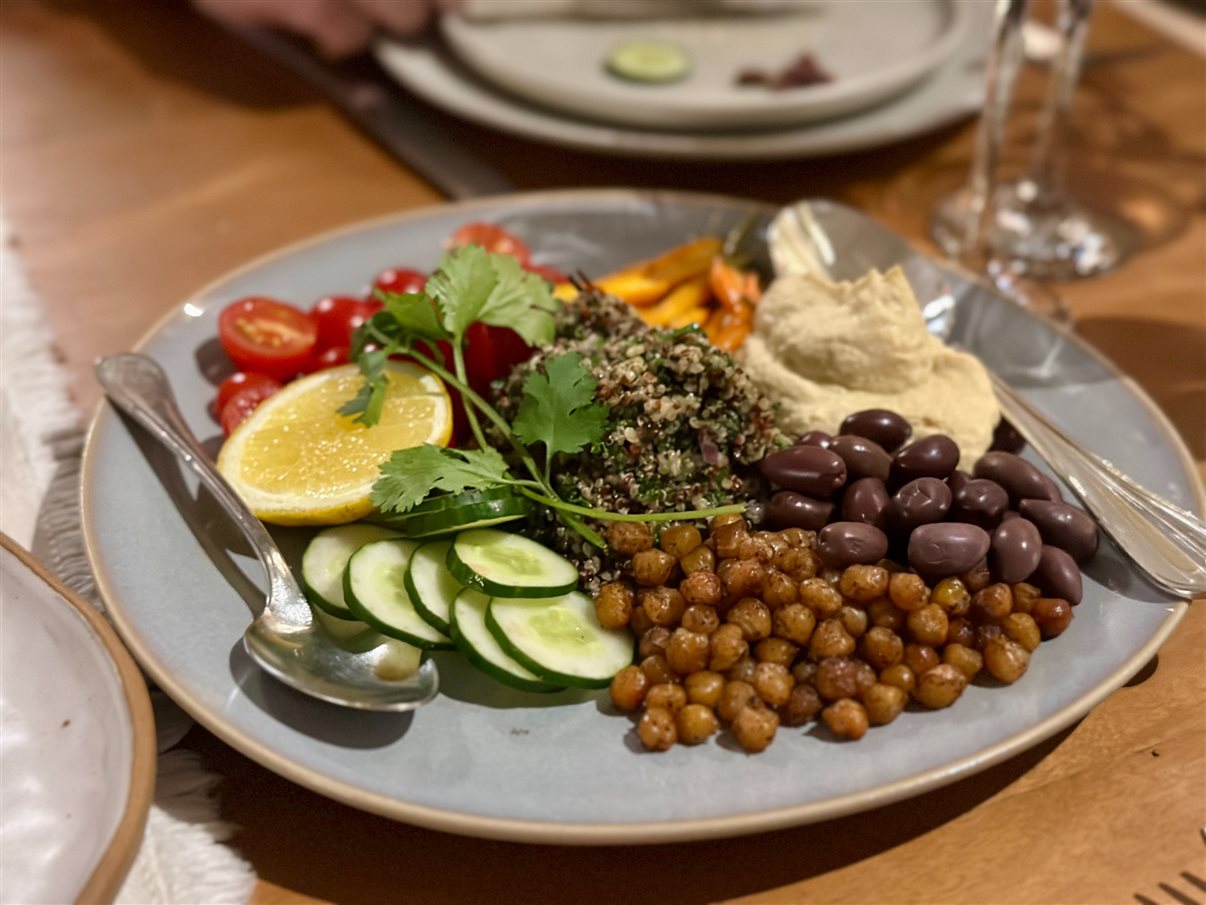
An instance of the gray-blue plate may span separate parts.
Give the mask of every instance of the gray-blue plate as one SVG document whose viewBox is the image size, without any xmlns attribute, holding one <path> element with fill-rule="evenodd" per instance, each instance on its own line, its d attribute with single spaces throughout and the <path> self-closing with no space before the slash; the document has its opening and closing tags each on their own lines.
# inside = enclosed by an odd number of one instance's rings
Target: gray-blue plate
<svg viewBox="0 0 1206 905">
<path fill-rule="evenodd" d="M 115 625 L 147 672 L 203 725 L 254 760 L 307 787 L 365 810 L 432 828 L 485 837 L 562 844 L 660 842 L 745 834 L 835 817 L 921 793 L 1007 759 L 1074 722 L 1143 667 L 1173 629 L 1188 606 L 1147 585 L 1108 541 L 1087 571 L 1085 597 L 1068 632 L 1037 650 L 1027 675 L 1013 687 L 974 686 L 948 711 L 907 713 L 856 743 L 834 744 L 819 730 L 783 729 L 766 753 L 748 756 L 722 740 L 660 754 L 641 753 L 627 719 L 610 713 L 605 694 L 528 695 L 497 686 L 453 655 L 440 655 L 443 695 L 411 716 L 347 711 L 301 696 L 256 670 L 239 644 L 261 576 L 237 536 L 188 476 L 141 440 L 110 409 L 102 408 L 93 425 L 85 455 L 83 511 L 90 558 Z M 698 235 L 722 233 L 759 205 L 726 197 L 618 191 L 536 193 L 433 208 L 357 225 L 265 257 L 212 284 L 172 311 L 139 346 L 168 369 L 189 425 L 204 438 L 218 433 L 206 410 L 221 357 L 215 338 L 217 313 L 240 295 L 265 294 L 307 305 L 323 294 L 357 290 L 387 266 L 433 267 L 447 235 L 469 219 L 495 220 L 523 236 L 546 262 L 595 275 Z M 922 301 L 949 295 L 956 301 L 948 325 L 951 338 L 976 351 L 1072 434 L 1174 502 L 1201 512 L 1204 496 L 1191 459 L 1169 424 L 1145 395 L 1084 343 L 932 263 L 875 222 L 848 208 L 819 201 L 812 209 L 832 248 L 835 277 L 855 277 L 869 267 L 904 263 Z M 299 540 L 296 532 L 281 533 L 286 546 Z"/>
</svg>

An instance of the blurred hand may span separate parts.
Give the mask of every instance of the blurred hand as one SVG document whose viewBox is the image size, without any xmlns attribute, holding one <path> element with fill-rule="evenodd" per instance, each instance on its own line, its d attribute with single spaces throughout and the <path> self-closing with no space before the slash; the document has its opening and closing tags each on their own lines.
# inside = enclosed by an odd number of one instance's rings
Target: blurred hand
<svg viewBox="0 0 1206 905">
<path fill-rule="evenodd" d="M 456 5 L 457 0 L 193 0 L 195 6 L 209 16 L 233 24 L 256 25 L 280 28 L 298 33 L 310 39 L 323 54 L 337 58 L 356 53 L 368 47 L 375 30 L 379 27 L 403 35 L 416 33 L 424 27 L 436 8 L 446 8 Z"/>
</svg>

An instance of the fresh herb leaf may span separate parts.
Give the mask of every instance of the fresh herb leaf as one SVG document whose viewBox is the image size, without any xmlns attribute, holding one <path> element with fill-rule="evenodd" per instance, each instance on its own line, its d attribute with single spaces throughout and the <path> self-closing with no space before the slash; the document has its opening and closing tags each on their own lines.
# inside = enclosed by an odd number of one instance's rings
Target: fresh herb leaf
<svg viewBox="0 0 1206 905">
<path fill-rule="evenodd" d="M 431 340 L 442 340 L 452 338 L 441 322 L 442 317 L 438 301 L 422 293 L 380 293 L 379 296 L 385 305 L 385 311 L 394 321 L 404 334 Z"/>
<path fill-rule="evenodd" d="M 515 482 L 504 459 L 496 449 L 470 450 L 449 449 L 429 444 L 395 451 L 389 460 L 380 467 L 381 476 L 372 487 L 371 502 L 382 512 L 402 513 L 410 510 L 434 491 L 461 492 L 468 489 L 484 489 Z"/>
<path fill-rule="evenodd" d="M 374 425 L 380 418 L 388 388 L 388 384 L 384 369 L 389 353 L 389 349 L 380 349 L 367 352 L 362 352 L 358 362 L 364 380 L 355 396 L 339 408 L 339 413 L 353 418 L 367 427 Z"/>
<path fill-rule="evenodd" d="M 596 381 L 578 353 L 567 353 L 548 360 L 544 373 L 533 371 L 526 377 L 523 386 L 523 397 L 512 426 L 515 436 L 524 444 L 543 443 L 549 460 L 557 453 L 576 453 L 592 443 L 599 441 L 603 435 L 608 414 L 606 407 L 595 402 Z"/>
<path fill-rule="evenodd" d="M 513 328 L 530 345 L 546 345 L 553 341 L 555 328 L 552 312 L 557 307 L 547 284 L 540 276 L 526 272 L 512 257 L 485 252 L 480 246 L 468 245 L 457 249 L 444 257 L 437 272 L 430 278 L 427 287 L 439 306 L 443 319 L 443 326 L 458 342 L 474 322 Z"/>
</svg>

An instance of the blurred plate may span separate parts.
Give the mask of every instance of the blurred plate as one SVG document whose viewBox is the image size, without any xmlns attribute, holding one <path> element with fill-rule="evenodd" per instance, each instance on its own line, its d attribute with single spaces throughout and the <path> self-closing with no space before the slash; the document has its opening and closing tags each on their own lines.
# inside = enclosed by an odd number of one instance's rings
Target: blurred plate
<svg viewBox="0 0 1206 905">
<path fill-rule="evenodd" d="M 656 130 L 605 124 L 564 113 L 529 104 L 481 79 L 439 40 L 403 42 L 383 37 L 375 47 L 375 53 L 384 70 L 416 96 L 464 119 L 524 138 L 604 154 L 681 159 L 746 161 L 812 157 L 860 150 L 885 145 L 941 128 L 975 113 L 983 102 L 983 70 L 987 30 L 992 12 L 992 4 L 962 2 L 959 14 L 967 20 L 964 36 L 949 57 L 911 90 L 877 107 L 837 119 L 758 132 L 728 132 L 689 130 Z"/>
<path fill-rule="evenodd" d="M 605 691 L 533 695 L 512 691 L 479 674 L 460 657 L 440 654 L 441 697 L 412 715 L 347 711 L 303 696 L 265 675 L 248 660 L 239 641 L 264 581 L 254 558 L 214 505 L 170 455 L 136 436 L 105 407 L 93 423 L 84 459 L 83 508 L 88 554 L 113 619 L 136 656 L 161 687 L 206 727 L 254 760 L 299 783 L 356 807 L 428 827 L 478 836 L 560 844 L 625 844 L 733 836 L 831 818 L 921 793 L 998 763 L 1072 724 L 1142 667 L 1180 620 L 1187 605 L 1149 587 L 1107 542 L 1086 574 L 1084 599 L 1068 632 L 1039 648 L 1023 681 L 1005 688 L 974 684 L 950 710 L 907 713 L 854 744 L 836 744 L 818 728 L 783 730 L 765 753 L 749 757 L 722 740 L 654 755 L 641 752 L 629 719 L 610 713 Z M 701 235 L 722 234 L 751 213 L 772 213 L 752 201 L 705 195 L 614 190 L 525 194 L 430 208 L 348 227 L 255 261 L 205 288 L 173 310 L 138 346 L 168 370 L 188 424 L 204 438 L 219 434 L 206 408 L 223 373 L 215 331 L 219 310 L 234 298 L 261 293 L 307 305 L 322 295 L 356 289 L 386 266 L 436 266 L 446 237 L 469 220 L 495 220 L 527 241 L 542 261 L 596 275 Z M 839 279 L 902 262 L 922 300 L 948 296 L 954 306 L 947 324 L 951 339 L 980 354 L 1074 436 L 1181 505 L 1201 511 L 1202 491 L 1185 447 L 1147 397 L 1086 345 L 995 294 L 943 270 L 866 216 L 837 204 L 815 203 L 812 212 L 833 253 L 826 261 Z M 276 531 L 289 556 L 296 557 L 306 532 Z"/>
<path fill-rule="evenodd" d="M 111 628 L 95 609 L 48 576 L 39 564 L 6 535 L 0 534 L 0 674 L 0 711 L 4 725 L 0 737 L 0 795 L 3 801 L 3 820 L 0 824 L 0 902 L 13 903 L 109 902 L 114 898 L 139 848 L 153 793 L 155 770 L 155 734 L 146 682 Z"/>
<path fill-rule="evenodd" d="M 526 100 L 572 116 L 660 130 L 719 130 L 760 129 L 796 125 L 853 113 L 902 93 L 950 57 L 964 38 L 968 8 L 954 0 L 894 0 L 888 3 L 844 0 L 816 0 L 797 4 L 784 13 L 736 16 L 688 16 L 655 20 L 592 20 L 577 18 L 490 22 L 472 21 L 454 14 L 441 17 L 441 31 L 450 48 L 482 78 Z M 688 55 L 692 67 L 683 79 L 669 83 L 632 82 L 610 73 L 605 62 L 614 48 L 627 41 L 670 43 Z M 739 74 L 750 69 L 777 71 L 785 68 L 807 53 L 833 81 L 781 90 L 738 84 Z"/>
</svg>

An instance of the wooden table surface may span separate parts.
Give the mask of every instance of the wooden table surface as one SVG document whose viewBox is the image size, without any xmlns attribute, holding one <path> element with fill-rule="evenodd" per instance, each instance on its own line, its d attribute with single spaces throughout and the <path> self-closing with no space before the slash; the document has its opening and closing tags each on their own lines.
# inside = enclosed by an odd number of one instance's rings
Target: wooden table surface
<svg viewBox="0 0 1206 905">
<path fill-rule="evenodd" d="M 750 838 L 673 846 L 565 849 L 466 839 L 398 824 L 352 810 L 286 782 L 195 728 L 185 740 L 222 779 L 223 815 L 240 827 L 233 842 L 258 871 L 255 902 L 782 902 L 1090 902 L 1175 901 L 1162 882 L 1206 899 L 1181 872 L 1206 878 L 1206 683 L 1202 653 L 1206 616 L 1199 601 L 1153 663 L 1076 725 L 1004 764 L 930 794 L 860 815 Z M 0 198 L 34 288 L 44 301 L 79 404 L 90 411 L 99 395 L 88 374 L 95 355 L 128 348 L 177 301 L 231 267 L 292 240 L 363 218 L 441 201 L 437 191 L 378 149 L 307 89 L 194 15 L 178 0 L 4 0 L 0 7 Z M 1061 287 L 1079 330 L 1151 394 L 1178 427 L 1203 472 L 1206 461 L 1206 64 L 1106 5 L 1099 10 L 1091 41 L 1095 55 L 1078 94 L 1075 186 L 1139 224 L 1143 249 L 1111 274 Z M 438 117 L 523 189 L 601 185 L 674 187 L 745 195 L 780 203 L 821 194 L 855 204 L 920 242 L 932 200 L 966 174 L 972 126 L 963 124 L 881 150 L 822 160 L 759 164 L 658 163 L 602 158 L 535 145 Z"/>
</svg>

